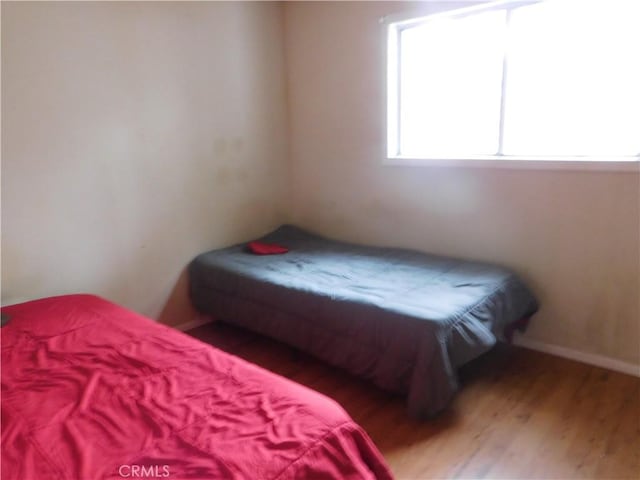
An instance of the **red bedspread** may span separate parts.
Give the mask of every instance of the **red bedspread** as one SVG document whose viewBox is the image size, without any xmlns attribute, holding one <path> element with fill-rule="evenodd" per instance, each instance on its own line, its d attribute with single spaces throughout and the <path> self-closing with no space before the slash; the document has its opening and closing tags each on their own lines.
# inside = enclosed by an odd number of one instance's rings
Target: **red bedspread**
<svg viewBox="0 0 640 480">
<path fill-rule="evenodd" d="M 338 404 L 320 394 L 97 297 L 88 295 L 73 295 L 44 299 L 3 308 L 11 321 L 2 328 L 2 480 L 158 478 L 179 479 L 384 479 L 392 477 L 380 454 L 365 433 Z"/>
</svg>

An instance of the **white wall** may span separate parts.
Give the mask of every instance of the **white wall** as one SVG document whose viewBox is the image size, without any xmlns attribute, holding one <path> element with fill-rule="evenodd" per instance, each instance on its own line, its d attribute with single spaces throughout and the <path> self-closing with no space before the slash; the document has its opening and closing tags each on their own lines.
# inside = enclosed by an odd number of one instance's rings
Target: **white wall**
<svg viewBox="0 0 640 480">
<path fill-rule="evenodd" d="M 531 339 L 635 364 L 640 364 L 639 326 L 640 258 L 640 181 L 638 173 L 571 172 L 454 168 L 400 167 L 382 166 L 384 97 L 382 86 L 384 37 L 379 17 L 408 8 L 397 2 L 294 2 L 285 4 L 285 22 L 289 103 L 293 220 L 309 228 L 336 237 L 366 243 L 402 246 L 438 253 L 492 261 L 512 267 L 528 281 L 543 305 L 526 336 Z M 426 4 L 432 11 L 439 6 Z"/>
<path fill-rule="evenodd" d="M 397 2 L 290 2 L 285 5 L 284 37 L 279 3 L 118 3 L 2 3 L 2 302 L 79 291 L 93 292 L 169 323 L 183 323 L 190 314 L 182 270 L 195 253 L 255 236 L 288 219 L 332 236 L 367 243 L 395 245 L 497 262 L 513 267 L 529 282 L 543 303 L 527 337 L 631 363 L 639 364 L 640 177 L 632 173 L 524 171 L 396 167 L 381 166 L 383 146 L 382 31 L 378 17 L 406 8 Z M 287 97 L 285 93 L 283 46 L 286 52 Z M 286 105 L 290 115 L 288 147 Z"/>
<path fill-rule="evenodd" d="M 187 322 L 178 307 L 167 313 L 167 298 L 178 295 L 177 307 L 186 306 L 183 280 L 173 289 L 183 268 L 196 253 L 263 233 L 283 221 L 286 186 L 286 118 L 281 5 L 273 3 L 215 2 L 211 3 L 85 2 L 2 2 L 2 303 L 77 291 L 96 293 L 148 315 L 173 323 Z"/>
</svg>

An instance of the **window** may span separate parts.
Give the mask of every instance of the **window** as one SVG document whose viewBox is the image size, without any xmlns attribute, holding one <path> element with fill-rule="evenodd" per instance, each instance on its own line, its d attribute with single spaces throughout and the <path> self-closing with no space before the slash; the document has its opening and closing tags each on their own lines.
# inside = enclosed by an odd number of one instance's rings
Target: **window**
<svg viewBox="0 0 640 480">
<path fill-rule="evenodd" d="M 388 113 L 387 118 L 388 158 L 432 158 L 561 159 L 565 158 L 639 160 L 640 151 L 640 0 L 549 0 L 497 2 L 450 12 L 388 23 Z"/>
</svg>

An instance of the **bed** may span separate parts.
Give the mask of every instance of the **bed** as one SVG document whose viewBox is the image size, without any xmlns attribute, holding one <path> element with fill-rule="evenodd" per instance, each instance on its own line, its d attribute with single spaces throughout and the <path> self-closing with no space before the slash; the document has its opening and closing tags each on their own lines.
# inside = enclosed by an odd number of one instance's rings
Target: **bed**
<svg viewBox="0 0 640 480">
<path fill-rule="evenodd" d="M 87 295 L 71 295 L 43 299 L 3 308 L 2 313 L 10 319 L 2 329 L 2 479 L 73 479 L 160 478 L 183 479 L 392 479 L 383 458 L 364 431 L 335 402 L 322 395 L 98 297 Z"/>
<path fill-rule="evenodd" d="M 420 419 L 433 417 L 447 406 L 458 388 L 457 368 L 489 350 L 516 326 L 523 328 L 538 308 L 536 298 L 516 274 L 498 266 L 437 256 L 409 250 L 356 245 L 325 238 L 291 225 L 285 225 L 257 240 L 260 244 L 286 248 L 289 252 L 277 255 L 254 255 L 242 244 L 204 253 L 196 257 L 188 266 L 191 301 L 198 310 L 220 320 L 275 338 L 371 381 L 385 390 L 406 395 L 409 415 Z"/>
</svg>

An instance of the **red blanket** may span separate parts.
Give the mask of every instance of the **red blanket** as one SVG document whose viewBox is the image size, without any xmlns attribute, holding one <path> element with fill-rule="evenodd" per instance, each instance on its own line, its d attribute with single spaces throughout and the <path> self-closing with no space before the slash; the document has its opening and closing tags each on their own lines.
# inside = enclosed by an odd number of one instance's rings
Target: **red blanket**
<svg viewBox="0 0 640 480">
<path fill-rule="evenodd" d="M 215 479 L 388 479 L 392 476 L 380 454 L 365 433 L 338 404 L 320 394 L 92 295 L 72 295 L 43 299 L 1 309 L 11 318 L 2 331 L 2 479 L 118 479 L 122 478 Z"/>
</svg>

